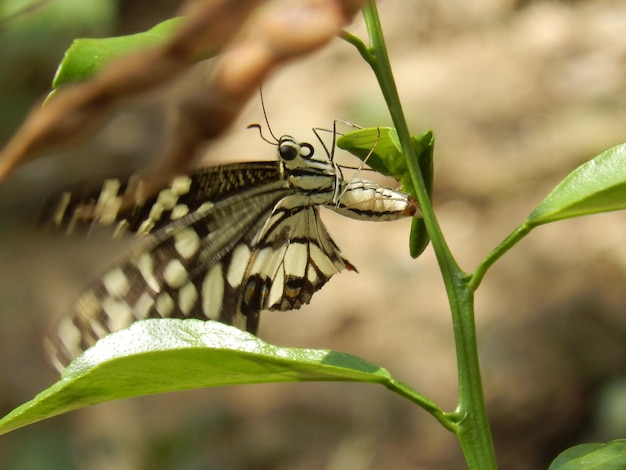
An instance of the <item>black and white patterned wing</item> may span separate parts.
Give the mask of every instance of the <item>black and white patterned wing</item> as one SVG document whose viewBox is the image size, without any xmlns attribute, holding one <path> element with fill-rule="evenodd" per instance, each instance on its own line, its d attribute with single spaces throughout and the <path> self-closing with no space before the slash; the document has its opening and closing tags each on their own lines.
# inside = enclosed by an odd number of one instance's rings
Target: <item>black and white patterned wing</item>
<svg viewBox="0 0 626 470">
<path fill-rule="evenodd" d="M 200 168 L 188 175 L 181 175 L 174 178 L 169 185 L 151 197 L 142 197 L 142 181 L 139 175 L 134 175 L 128 178 L 112 178 L 105 180 L 104 184 L 95 184 L 88 182 L 78 185 L 48 200 L 42 211 L 39 225 L 68 233 L 88 231 L 102 225 L 112 227 L 116 236 L 129 232 L 145 235 L 158 229 L 193 212 L 209 201 L 214 204 L 241 192 L 280 180 L 280 171 L 276 161 L 266 162 L 251 162 Z"/>
<path fill-rule="evenodd" d="M 236 311 L 237 302 L 229 295 L 241 286 L 231 287 L 228 280 L 233 277 L 232 272 L 241 270 L 238 246 L 253 247 L 260 231 L 276 205 L 289 191 L 287 182 L 280 180 L 238 194 L 216 203 L 204 203 L 197 210 L 142 238 L 127 255 L 85 289 L 77 300 L 72 315 L 63 318 L 58 327 L 58 341 L 52 340 L 47 343 L 56 367 L 61 369 L 73 358 L 106 334 L 126 327 L 135 321 L 147 318 L 171 317 L 213 319 L 247 329 L 247 319 Z M 258 315 L 254 315 L 254 324 L 258 323 Z"/>
<path fill-rule="evenodd" d="M 255 332 L 257 327 L 259 313 L 263 310 L 275 310 L 284 311 L 298 308 L 309 303 L 313 294 L 318 290 L 335 274 L 345 269 L 357 271 L 352 264 L 343 257 L 338 247 L 332 239 L 320 219 L 318 207 L 306 204 L 297 194 L 282 200 L 269 218 L 252 250 L 240 245 L 236 248 L 239 252 L 233 254 L 242 261 L 246 260 L 246 269 L 236 273 L 230 284 L 241 286 L 241 290 L 233 298 L 239 301 L 237 311 L 248 320 L 248 331 Z M 243 267 L 243 263 L 236 264 Z"/>
</svg>

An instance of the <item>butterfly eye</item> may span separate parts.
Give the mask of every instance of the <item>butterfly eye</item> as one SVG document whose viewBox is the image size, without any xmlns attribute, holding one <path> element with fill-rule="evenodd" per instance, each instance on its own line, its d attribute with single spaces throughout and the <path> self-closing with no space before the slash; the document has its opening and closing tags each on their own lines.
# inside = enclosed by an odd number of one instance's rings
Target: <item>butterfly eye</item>
<svg viewBox="0 0 626 470">
<path fill-rule="evenodd" d="M 305 143 L 301 143 L 300 146 L 300 153 L 303 158 L 309 158 L 313 155 L 314 151 L 314 149 L 311 144 Z"/>
<path fill-rule="evenodd" d="M 295 159 L 298 154 L 298 149 L 294 143 L 284 143 L 279 148 L 279 152 L 280 156 L 283 160 L 290 161 Z"/>
</svg>

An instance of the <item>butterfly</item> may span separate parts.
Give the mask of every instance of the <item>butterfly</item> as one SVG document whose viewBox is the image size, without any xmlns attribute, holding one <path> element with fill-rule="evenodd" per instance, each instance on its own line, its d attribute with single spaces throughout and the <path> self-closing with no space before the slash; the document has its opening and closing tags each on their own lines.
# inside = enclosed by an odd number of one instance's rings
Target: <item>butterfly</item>
<svg viewBox="0 0 626 470">
<path fill-rule="evenodd" d="M 344 270 L 357 270 L 343 255 L 322 222 L 319 210 L 324 207 L 351 218 L 372 221 L 384 221 L 421 216 L 416 200 L 411 196 L 359 178 L 345 178 L 330 152 L 316 152 L 310 144 L 285 135 L 270 142 L 277 147 L 277 159 L 206 167 L 176 177 L 153 197 L 142 197 L 140 177 L 106 180 L 99 191 L 66 191 L 49 203 L 44 218 L 48 225 L 71 232 L 82 226 L 111 225 L 116 236 L 130 231 L 140 236 L 136 244 L 83 290 L 74 304 L 73 311 L 58 324 L 57 335 L 48 345 L 54 365 L 60 370 L 71 360 L 102 337 L 142 319 L 168 317 L 216 320 L 256 334 L 261 310 L 294 310 L 310 302 L 313 295 L 334 275 Z M 132 204 L 124 204 L 130 197 Z"/>
</svg>

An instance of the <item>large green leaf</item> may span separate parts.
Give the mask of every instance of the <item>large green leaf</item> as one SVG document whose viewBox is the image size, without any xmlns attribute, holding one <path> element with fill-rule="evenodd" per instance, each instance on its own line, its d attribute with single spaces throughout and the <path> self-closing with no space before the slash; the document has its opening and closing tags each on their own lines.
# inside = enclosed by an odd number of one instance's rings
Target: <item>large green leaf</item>
<svg viewBox="0 0 626 470">
<path fill-rule="evenodd" d="M 403 190 L 412 195 L 417 196 L 407 167 L 405 158 L 402 154 L 400 142 L 395 129 L 387 127 L 379 128 L 365 128 L 340 136 L 337 140 L 337 146 L 351 153 L 367 163 L 371 168 L 384 175 L 393 177 L 401 183 Z M 434 173 L 433 160 L 434 138 L 432 131 L 427 131 L 419 135 L 411 137 L 414 152 L 417 156 L 420 168 L 428 194 L 432 197 Z M 413 220 L 410 241 L 410 255 L 416 259 L 428 245 L 430 240 L 423 219 L 417 218 Z"/>
<path fill-rule="evenodd" d="M 113 60 L 127 54 L 151 47 L 157 46 L 167 41 L 173 34 L 182 22 L 182 18 L 174 18 L 165 21 L 144 32 L 125 36 L 95 39 L 82 38 L 74 40 L 66 52 L 58 67 L 52 84 L 54 89 L 66 84 L 87 79 L 91 77 Z"/>
<path fill-rule="evenodd" d="M 542 202 L 530 215 L 527 222 L 529 226 L 534 226 L 568 218 L 623 209 L 626 208 L 626 144 L 621 144 L 602 153 L 590 161 L 580 166 L 567 176 Z"/>
<path fill-rule="evenodd" d="M 265 343 L 253 335 L 217 322 L 195 320 L 153 319 L 135 323 L 129 328 L 105 337 L 67 367 L 59 381 L 0 420 L 0 434 L 73 410 L 102 402 L 129 397 L 214 386 L 255 383 L 309 381 L 353 381 L 379 383 L 393 389 L 402 389 L 386 370 L 352 355 L 329 351 L 278 347 Z M 426 401 L 428 409 L 436 409 L 435 405 Z M 404 396 L 413 394 L 399 390 Z"/>
<path fill-rule="evenodd" d="M 622 470 L 626 468 L 626 439 L 619 439 L 606 444 L 592 443 L 579 445 L 566 450 L 557 457 L 550 466 L 548 470 Z"/>
</svg>

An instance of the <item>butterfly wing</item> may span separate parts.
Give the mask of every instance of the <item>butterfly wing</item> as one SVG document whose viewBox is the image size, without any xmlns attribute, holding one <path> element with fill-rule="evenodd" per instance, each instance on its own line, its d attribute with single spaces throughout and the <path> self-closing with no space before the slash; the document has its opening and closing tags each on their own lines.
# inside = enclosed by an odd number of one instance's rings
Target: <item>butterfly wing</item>
<svg viewBox="0 0 626 470">
<path fill-rule="evenodd" d="M 321 221 L 318 208 L 309 204 L 299 195 L 293 195 L 282 200 L 265 224 L 254 250 L 249 255 L 246 269 L 239 274 L 237 280 L 242 289 L 235 298 L 239 299 L 238 311 L 248 319 L 248 331 L 255 332 L 258 325 L 259 312 L 263 310 L 277 310 L 282 311 L 296 309 L 310 302 L 312 295 L 318 290 L 335 274 L 344 269 L 356 270 L 343 256 Z"/>
<path fill-rule="evenodd" d="M 246 317 L 238 314 L 233 296 L 240 285 L 231 285 L 232 271 L 239 270 L 240 257 L 238 247 L 253 247 L 259 233 L 276 204 L 289 193 L 289 186 L 283 179 L 238 194 L 213 204 L 205 204 L 195 211 L 145 237 L 112 268 L 86 288 L 76 302 L 73 314 L 63 319 L 59 325 L 57 342 L 48 342 L 53 346 L 51 352 L 57 368 L 61 368 L 74 357 L 106 334 L 129 326 L 132 322 L 147 318 L 172 317 L 186 318 L 190 317 L 218 320 L 246 329 Z"/>
<path fill-rule="evenodd" d="M 105 180 L 104 185 L 87 182 L 77 185 L 47 201 L 41 213 L 40 225 L 69 233 L 90 230 L 98 226 L 114 226 L 115 236 L 127 232 L 145 234 L 156 231 L 173 221 L 192 213 L 208 201 L 214 204 L 247 190 L 264 186 L 280 179 L 280 171 L 277 162 L 248 162 L 201 168 L 188 175 L 181 175 L 174 178 L 169 185 L 150 198 L 142 195 L 143 182 L 138 174 L 124 179 L 112 178 Z"/>
</svg>

